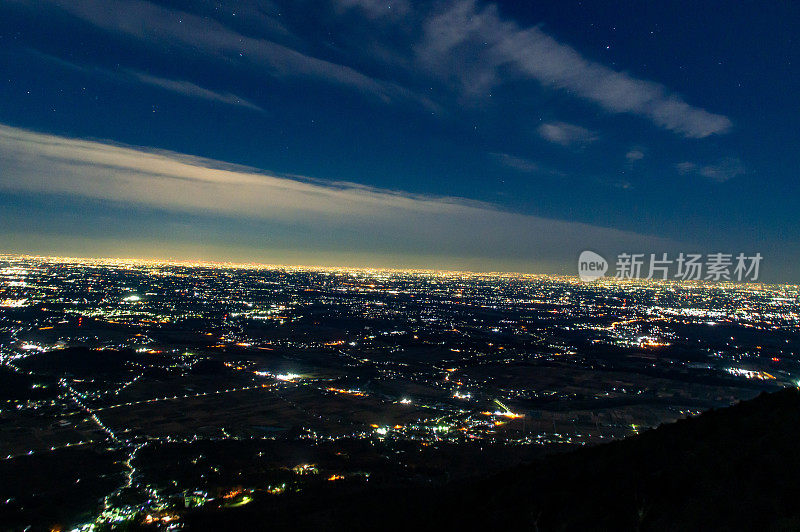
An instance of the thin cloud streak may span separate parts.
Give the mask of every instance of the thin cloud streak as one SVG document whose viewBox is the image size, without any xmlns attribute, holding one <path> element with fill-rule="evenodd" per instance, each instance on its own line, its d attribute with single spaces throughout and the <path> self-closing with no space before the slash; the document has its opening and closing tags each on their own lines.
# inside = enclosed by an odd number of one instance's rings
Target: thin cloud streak
<svg viewBox="0 0 800 532">
<path fill-rule="evenodd" d="M 128 72 L 140 82 L 183 95 L 231 105 L 244 107 L 261 112 L 266 112 L 263 108 L 251 102 L 246 99 L 230 93 L 217 92 L 200 86 L 189 81 L 169 79 L 155 76 L 135 71 Z"/>
<path fill-rule="evenodd" d="M 533 173 L 542 170 L 539 164 L 531 160 L 506 153 L 490 153 L 489 155 L 496 161 L 503 166 L 525 173 Z"/>
<path fill-rule="evenodd" d="M 597 140 L 597 135 L 591 131 L 583 127 L 563 122 L 543 123 L 537 129 L 540 136 L 549 141 L 564 146 L 568 146 L 576 144 L 585 144 Z"/>
<path fill-rule="evenodd" d="M 245 98 L 232 93 L 215 91 L 186 80 L 171 79 L 152 75 L 139 71 L 126 69 L 114 70 L 84 64 L 80 64 L 33 49 L 27 49 L 27 53 L 64 68 L 100 78 L 117 82 L 126 82 L 141 83 L 149 85 L 185 96 L 242 107 L 261 112 L 267 112 L 263 108 Z"/>
<path fill-rule="evenodd" d="M 625 156 L 627 160 L 631 163 L 638 161 L 644 158 L 646 154 L 642 150 L 638 149 L 632 149 L 627 152 Z"/>
<path fill-rule="evenodd" d="M 723 183 L 738 176 L 746 173 L 746 168 L 739 158 L 732 157 L 727 157 L 721 159 L 715 163 L 709 164 L 699 164 L 688 161 L 682 162 L 675 165 L 680 174 L 695 174 L 710 179 L 719 183 Z"/>
<path fill-rule="evenodd" d="M 407 0 L 396 0 L 388 2 L 385 0 L 334 0 L 334 4 L 340 11 L 344 11 L 352 9 L 359 9 L 366 17 L 375 19 L 386 17 L 402 17 L 407 15 L 411 10 L 411 6 Z"/>
</svg>

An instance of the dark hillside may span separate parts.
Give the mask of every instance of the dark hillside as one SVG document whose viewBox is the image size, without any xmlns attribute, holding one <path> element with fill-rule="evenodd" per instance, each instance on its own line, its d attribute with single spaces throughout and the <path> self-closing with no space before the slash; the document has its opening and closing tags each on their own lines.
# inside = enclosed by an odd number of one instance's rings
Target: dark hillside
<svg viewBox="0 0 800 532">
<path fill-rule="evenodd" d="M 713 530 L 800 530 L 800 454 L 797 441 L 800 434 L 800 391 L 794 388 L 760 396 L 725 409 L 714 410 L 619 441 L 570 453 L 552 455 L 537 462 L 496 475 L 435 487 L 398 487 L 393 489 L 336 491 L 257 501 L 246 507 L 224 511 L 204 512 L 187 516 L 187 529 L 201 529 L 430 530 Z"/>
</svg>

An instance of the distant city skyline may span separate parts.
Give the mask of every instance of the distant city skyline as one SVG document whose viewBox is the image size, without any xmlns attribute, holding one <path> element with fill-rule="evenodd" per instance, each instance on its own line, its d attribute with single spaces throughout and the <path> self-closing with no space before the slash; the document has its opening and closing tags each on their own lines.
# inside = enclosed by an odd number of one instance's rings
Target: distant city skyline
<svg viewBox="0 0 800 532">
<path fill-rule="evenodd" d="M 324 2 L 46 1 L 13 0 L 0 6 L 0 207 L 3 213 L 0 253 L 392 268 L 413 268 L 577 275 L 576 260 L 583 250 L 594 250 L 611 261 L 620 253 L 761 253 L 761 278 L 767 282 L 800 282 L 800 219 L 797 215 L 798 122 L 796 60 L 800 55 L 794 33 L 800 22 L 797 4 L 735 5 L 719 2 L 652 5 L 561 2 L 521 5 L 513 2 L 332 0 Z"/>
</svg>

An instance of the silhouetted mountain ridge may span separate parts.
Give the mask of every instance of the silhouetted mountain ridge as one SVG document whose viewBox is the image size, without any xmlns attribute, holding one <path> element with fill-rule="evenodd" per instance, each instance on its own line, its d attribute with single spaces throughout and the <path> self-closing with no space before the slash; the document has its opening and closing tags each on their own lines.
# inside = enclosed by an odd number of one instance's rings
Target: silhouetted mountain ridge
<svg viewBox="0 0 800 532">
<path fill-rule="evenodd" d="M 547 457 L 536 462 L 494 475 L 437 487 L 381 489 L 311 495 L 289 498 L 279 504 L 259 502 L 239 509 L 190 515 L 187 523 L 189 530 L 225 527 L 248 528 L 338 530 L 464 530 L 800 530 L 800 454 L 797 447 L 800 434 L 800 389 L 790 388 L 660 427 L 616 442 Z"/>
</svg>

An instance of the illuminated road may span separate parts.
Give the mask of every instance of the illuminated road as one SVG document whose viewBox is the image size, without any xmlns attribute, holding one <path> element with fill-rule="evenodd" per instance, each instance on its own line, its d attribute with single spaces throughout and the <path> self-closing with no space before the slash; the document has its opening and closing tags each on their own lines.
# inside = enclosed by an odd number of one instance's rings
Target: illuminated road
<svg viewBox="0 0 800 532">
<path fill-rule="evenodd" d="M 259 389 L 268 388 L 274 386 L 269 384 L 259 384 L 257 385 L 213 391 L 214 392 L 204 392 L 193 394 L 177 395 L 130 402 L 98 408 L 94 411 L 100 411 L 123 407 L 154 403 L 164 401 L 180 400 L 224 394 Z"/>
</svg>

